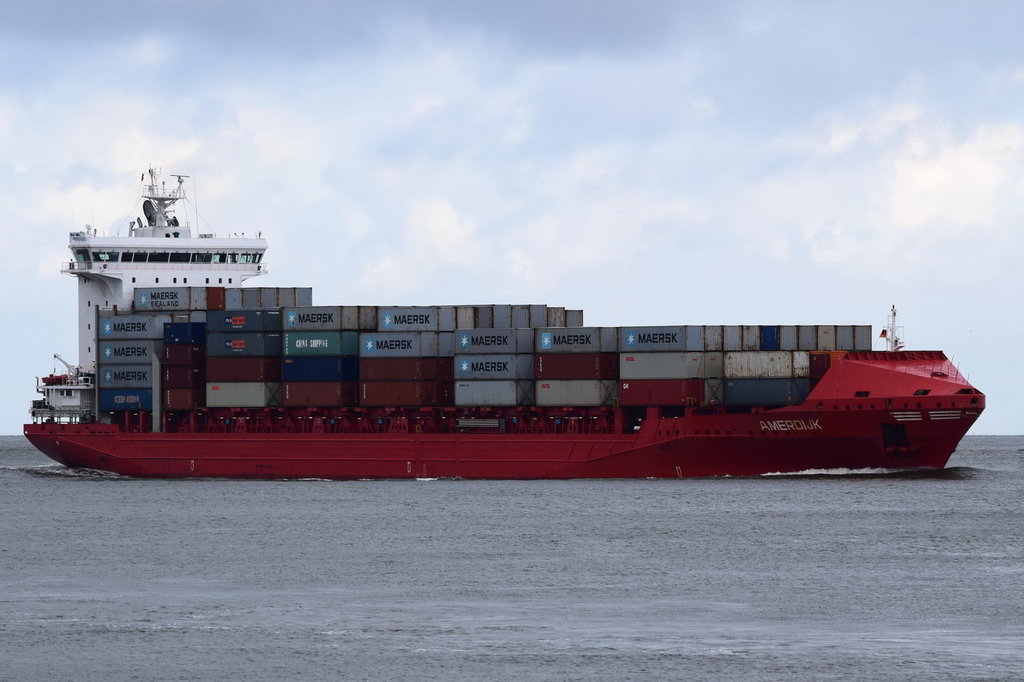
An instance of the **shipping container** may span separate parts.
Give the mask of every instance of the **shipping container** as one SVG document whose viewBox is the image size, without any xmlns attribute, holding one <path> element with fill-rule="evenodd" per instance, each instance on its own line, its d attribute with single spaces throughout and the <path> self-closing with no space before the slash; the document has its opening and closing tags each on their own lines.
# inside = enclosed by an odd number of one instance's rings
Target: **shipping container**
<svg viewBox="0 0 1024 682">
<path fill-rule="evenodd" d="M 524 379 L 532 378 L 533 372 L 533 355 L 499 354 L 475 354 L 473 355 L 459 355 L 454 358 L 454 378 L 458 380 L 491 380 Z"/>
<path fill-rule="evenodd" d="M 100 409 L 104 411 L 115 411 L 152 410 L 152 389 L 100 389 L 99 394 Z"/>
<path fill-rule="evenodd" d="M 282 332 L 209 332 L 207 336 L 206 352 L 208 357 L 255 356 L 280 356 L 282 349 Z"/>
<path fill-rule="evenodd" d="M 723 327 L 720 325 L 703 325 L 704 335 L 704 351 L 723 351 Z"/>
<path fill-rule="evenodd" d="M 774 351 L 781 350 L 780 337 L 780 330 L 779 326 L 765 325 L 760 326 L 760 340 L 759 347 L 755 350 Z"/>
<path fill-rule="evenodd" d="M 816 326 L 810 325 L 802 325 L 798 327 L 798 350 L 806 350 L 808 351 L 817 350 L 818 335 Z"/>
<path fill-rule="evenodd" d="M 279 331 L 281 327 L 281 310 L 255 310 L 229 309 L 215 313 L 210 311 L 207 318 L 207 332 L 230 332 L 235 331 L 252 332 Z"/>
<path fill-rule="evenodd" d="M 268 407 L 280 405 L 280 384 L 276 382 L 207 382 L 206 387 L 206 406 L 211 407 Z"/>
<path fill-rule="evenodd" d="M 324 407 L 353 406 L 357 404 L 358 392 L 358 382 L 349 382 L 323 381 L 325 382 L 286 382 L 282 384 L 281 395 L 281 404 L 286 407 Z"/>
<path fill-rule="evenodd" d="M 796 351 L 792 353 L 793 373 L 793 377 L 798 378 L 806 378 L 810 376 L 810 351 Z"/>
<path fill-rule="evenodd" d="M 319 306 L 317 307 L 286 307 L 281 310 L 282 329 L 286 331 L 340 331 L 343 327 L 342 306 Z"/>
<path fill-rule="evenodd" d="M 854 327 L 854 345 L 853 350 L 860 351 L 871 351 L 873 346 L 874 337 L 871 325 L 859 325 Z"/>
<path fill-rule="evenodd" d="M 434 332 L 377 332 L 375 333 L 360 333 L 360 357 L 433 357 L 437 355 L 438 347 L 438 334 Z"/>
<path fill-rule="evenodd" d="M 207 382 L 277 382 L 281 380 L 282 362 L 279 357 L 207 357 L 205 365 Z"/>
<path fill-rule="evenodd" d="M 836 350 L 836 327 L 833 325 L 819 325 L 817 329 L 817 346 L 816 350 Z"/>
<path fill-rule="evenodd" d="M 472 306 L 458 306 L 456 309 L 456 330 L 472 330 L 476 328 L 476 319 L 475 308 Z"/>
<path fill-rule="evenodd" d="M 98 381 L 100 388 L 151 388 L 153 384 L 153 364 L 140 365 L 100 365 L 98 372 Z"/>
<path fill-rule="evenodd" d="M 206 402 L 208 407 L 268 407 L 280 405 L 280 384 L 276 382 L 207 382 L 206 387 Z"/>
<path fill-rule="evenodd" d="M 779 330 L 780 334 L 780 339 L 779 350 L 783 350 L 794 351 L 799 349 L 798 332 L 798 327 L 794 325 L 781 325 Z"/>
<path fill-rule="evenodd" d="M 498 328 L 505 329 L 505 328 L 528 327 L 528 324 L 520 325 L 513 324 L 513 319 L 512 306 L 508 304 L 497 304 L 490 307 L 492 311 L 492 328 Z"/>
<path fill-rule="evenodd" d="M 205 344 L 165 344 L 163 351 L 163 364 L 171 366 L 185 366 L 205 363 Z"/>
<path fill-rule="evenodd" d="M 285 331 L 282 337 L 282 355 L 287 356 L 331 356 L 354 355 L 358 354 L 358 332 L 322 331 Z"/>
<path fill-rule="evenodd" d="M 830 367 L 830 352 L 809 352 L 809 377 L 816 381 L 821 379 Z"/>
<path fill-rule="evenodd" d="M 439 306 L 437 309 L 438 321 L 437 323 L 439 332 L 452 332 L 457 328 L 455 306 Z"/>
<path fill-rule="evenodd" d="M 286 382 L 314 381 L 327 382 L 354 382 L 359 380 L 359 358 L 348 356 L 343 357 L 284 357 L 281 366 L 281 379 Z"/>
<path fill-rule="evenodd" d="M 391 332 L 437 331 L 439 327 L 438 311 L 437 307 L 379 307 L 378 312 L 378 331 Z"/>
<path fill-rule="evenodd" d="M 686 331 L 686 346 L 683 350 L 690 351 L 705 351 L 705 327 L 698 325 L 689 325 L 685 327 Z"/>
<path fill-rule="evenodd" d="M 205 342 L 206 327 L 205 323 L 185 322 L 174 322 L 164 325 L 164 330 L 163 339 L 165 343 L 172 344 L 200 344 Z"/>
<path fill-rule="evenodd" d="M 546 304 L 532 304 L 528 306 L 529 310 L 529 327 L 534 328 L 543 328 L 548 326 L 547 322 L 548 316 Z"/>
<path fill-rule="evenodd" d="M 530 321 L 530 306 L 526 305 L 513 305 L 511 308 L 511 324 L 506 326 L 518 328 L 532 328 Z"/>
<path fill-rule="evenodd" d="M 623 353 L 619 355 L 619 379 L 680 379 L 703 378 L 721 378 L 723 374 L 723 353 L 719 351 L 705 351 L 707 352 L 657 353 Z"/>
<path fill-rule="evenodd" d="M 167 314 L 147 314 L 115 315 L 107 311 L 101 311 L 99 322 L 99 339 L 104 340 L 133 339 L 163 339 L 164 325 L 171 323 L 171 316 Z"/>
<path fill-rule="evenodd" d="M 260 288 L 248 288 L 244 289 L 241 289 L 242 297 L 242 308 L 249 309 L 258 309 L 264 307 L 262 301 L 262 294 Z M 275 300 L 275 305 L 270 307 L 277 307 Z"/>
<path fill-rule="evenodd" d="M 744 325 L 742 328 L 742 350 L 749 351 L 755 351 L 760 350 L 761 334 L 759 325 Z"/>
<path fill-rule="evenodd" d="M 552 353 L 550 354 L 538 354 L 533 356 L 534 378 L 539 379 L 616 379 L 619 375 L 619 353 Z M 522 376 L 517 378 L 526 378 Z"/>
<path fill-rule="evenodd" d="M 135 289 L 133 293 L 133 308 L 138 311 L 160 311 L 177 310 L 182 311 L 207 309 L 207 292 L 205 287 L 146 287 Z"/>
<path fill-rule="evenodd" d="M 220 286 L 214 287 L 206 287 L 207 304 L 206 309 L 210 311 L 221 311 L 225 309 L 226 298 L 225 297 L 225 288 Z"/>
<path fill-rule="evenodd" d="M 566 310 L 566 327 L 571 328 L 579 328 L 584 326 L 584 314 L 583 310 Z"/>
<path fill-rule="evenodd" d="M 364 406 L 386 406 L 409 407 L 449 406 L 454 404 L 453 395 L 453 382 L 419 381 L 359 381 L 359 405 Z"/>
<path fill-rule="evenodd" d="M 160 388 L 165 388 L 184 389 L 202 387 L 206 382 L 205 366 L 180 366 L 166 366 L 162 367 L 160 372 L 161 380 Z"/>
<path fill-rule="evenodd" d="M 205 387 L 195 388 L 187 387 L 189 388 L 165 388 L 163 391 L 163 406 L 166 411 L 188 411 L 197 409 L 205 406 Z"/>
<path fill-rule="evenodd" d="M 703 405 L 710 406 L 718 406 L 724 404 L 724 379 L 720 378 L 713 378 L 704 380 L 704 401 Z"/>
<path fill-rule="evenodd" d="M 547 318 L 544 326 L 549 327 L 566 327 L 566 311 L 564 307 L 547 307 Z"/>
<path fill-rule="evenodd" d="M 460 329 L 455 331 L 456 346 L 455 351 L 460 354 L 467 353 L 519 353 L 517 343 L 518 335 L 516 329 Z"/>
<path fill-rule="evenodd" d="M 456 406 L 484 406 L 488 407 L 507 406 L 528 406 L 533 405 L 534 382 L 527 380 L 473 380 L 469 381 L 457 381 L 454 385 L 454 401 Z"/>
<path fill-rule="evenodd" d="M 626 406 L 699 406 L 704 404 L 705 388 L 705 381 L 701 379 L 657 379 L 653 380 L 637 380 L 619 381 L 619 405 Z"/>
<path fill-rule="evenodd" d="M 845 350 L 850 351 L 855 350 L 854 335 L 854 327 L 851 325 L 836 325 L 835 330 L 835 348 L 838 350 Z"/>
<path fill-rule="evenodd" d="M 539 406 L 575 406 L 580 407 L 610 405 L 614 403 L 617 398 L 618 381 L 612 380 L 536 380 L 535 385 L 535 404 Z"/>
<path fill-rule="evenodd" d="M 160 353 L 161 342 L 150 339 L 141 339 L 139 340 L 101 341 L 98 346 L 98 362 L 104 365 L 121 364 L 138 364 L 151 363 Z"/>
<path fill-rule="evenodd" d="M 724 374 L 726 378 L 780 378 L 793 376 L 793 352 L 787 351 L 741 351 L 739 352 L 726 352 L 724 358 Z"/>
<path fill-rule="evenodd" d="M 724 395 L 726 406 L 738 406 L 750 407 L 761 406 L 770 407 L 799 404 L 804 400 L 809 392 L 809 383 L 807 379 L 780 378 L 738 378 L 725 380 Z"/>
<path fill-rule="evenodd" d="M 742 350 L 742 327 L 738 325 L 723 325 L 722 329 L 723 349 L 726 351 L 737 351 Z"/>
<path fill-rule="evenodd" d="M 474 309 L 475 320 L 473 326 L 478 329 L 488 329 L 498 327 L 495 323 L 495 313 L 494 306 L 475 306 Z"/>
<path fill-rule="evenodd" d="M 575 329 L 561 328 L 538 328 L 535 333 L 535 352 L 554 353 L 586 353 L 615 352 L 618 348 L 618 328 L 600 327 L 584 327 Z"/>
<path fill-rule="evenodd" d="M 453 377 L 453 359 L 436 357 L 416 357 L 370 358 L 364 357 L 359 359 L 359 378 L 363 381 L 420 381 L 424 380 L 441 381 L 451 381 Z"/>
<path fill-rule="evenodd" d="M 376 330 L 378 326 L 378 310 L 376 306 L 359 306 L 358 313 L 359 317 L 358 330 L 363 331 L 369 331 Z"/>
<path fill-rule="evenodd" d="M 685 351 L 687 347 L 686 327 L 680 326 L 658 326 L 654 327 L 623 327 L 619 329 L 619 350 L 623 352 L 632 351 Z"/>
</svg>

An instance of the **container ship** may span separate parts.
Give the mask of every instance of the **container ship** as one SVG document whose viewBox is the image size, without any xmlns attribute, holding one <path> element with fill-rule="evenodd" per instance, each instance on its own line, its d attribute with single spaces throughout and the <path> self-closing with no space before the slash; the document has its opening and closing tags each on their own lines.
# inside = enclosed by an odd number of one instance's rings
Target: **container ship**
<svg viewBox="0 0 1024 682">
<path fill-rule="evenodd" d="M 90 227 L 70 234 L 71 258 L 61 269 L 78 280 L 78 359 L 62 372 L 40 378 L 24 434 L 42 453 L 69 467 L 96 469 L 134 477 L 209 477 L 275 479 L 471 478 L 494 479 L 648 478 L 756 475 L 826 470 L 941 469 L 984 408 L 985 399 L 940 351 L 903 349 L 893 307 L 883 334 L 887 350 L 873 351 L 875 336 L 869 324 L 585 326 L 581 310 L 518 304 L 421 306 L 313 305 L 312 289 L 242 286 L 267 272 L 263 235 L 222 237 L 193 231 L 174 209 L 185 196 L 185 176 L 171 176 L 170 185 L 152 168 L 142 178 L 141 213 L 121 236 L 102 236 Z"/>
</svg>

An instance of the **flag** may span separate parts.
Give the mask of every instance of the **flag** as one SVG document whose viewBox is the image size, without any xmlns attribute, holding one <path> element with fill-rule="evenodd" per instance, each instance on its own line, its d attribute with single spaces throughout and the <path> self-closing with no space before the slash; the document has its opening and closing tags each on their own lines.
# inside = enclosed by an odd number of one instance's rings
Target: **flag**
<svg viewBox="0 0 1024 682">
<path fill-rule="evenodd" d="M 880 338 L 887 338 L 887 331 L 886 329 L 882 329 L 880 334 L 879 337 Z"/>
</svg>

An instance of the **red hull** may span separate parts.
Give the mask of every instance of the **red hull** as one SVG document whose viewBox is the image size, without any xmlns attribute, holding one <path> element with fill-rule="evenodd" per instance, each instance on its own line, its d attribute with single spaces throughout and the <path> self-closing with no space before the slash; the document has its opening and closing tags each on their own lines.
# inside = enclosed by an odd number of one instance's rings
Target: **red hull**
<svg viewBox="0 0 1024 682">
<path fill-rule="evenodd" d="M 337 479 L 446 477 L 481 479 L 663 478 L 706 476 L 741 476 L 819 470 L 881 468 L 942 468 L 984 408 L 984 396 L 970 386 L 943 357 L 937 370 L 935 354 L 916 361 L 908 354 L 850 354 L 832 367 L 801 406 L 731 413 L 723 408 L 689 410 L 682 416 L 660 416 L 659 408 L 650 408 L 636 433 L 294 433 L 128 432 L 113 424 L 26 424 L 25 436 L 47 456 L 70 467 L 84 467 L 139 477 L 314 478 Z"/>
</svg>

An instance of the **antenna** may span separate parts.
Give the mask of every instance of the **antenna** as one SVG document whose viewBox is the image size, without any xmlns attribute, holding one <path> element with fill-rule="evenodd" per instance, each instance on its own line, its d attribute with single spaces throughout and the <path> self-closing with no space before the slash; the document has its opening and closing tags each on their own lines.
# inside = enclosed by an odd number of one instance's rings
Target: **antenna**
<svg viewBox="0 0 1024 682">
<path fill-rule="evenodd" d="M 886 340 L 888 352 L 893 352 L 901 350 L 905 347 L 902 337 L 903 333 L 903 326 L 896 326 L 896 319 L 897 313 L 895 305 L 893 305 L 890 312 L 886 325 L 880 333 L 880 337 Z"/>
</svg>

